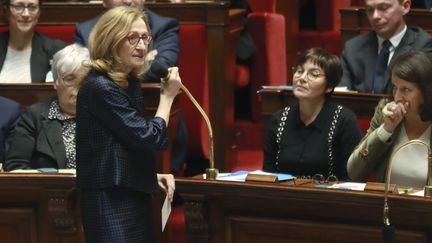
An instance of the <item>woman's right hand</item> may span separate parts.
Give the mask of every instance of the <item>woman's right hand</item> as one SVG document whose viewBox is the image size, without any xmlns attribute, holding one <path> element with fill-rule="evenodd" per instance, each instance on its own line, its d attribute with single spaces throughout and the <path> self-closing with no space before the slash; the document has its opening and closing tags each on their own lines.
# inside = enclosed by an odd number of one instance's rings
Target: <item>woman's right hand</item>
<svg viewBox="0 0 432 243">
<path fill-rule="evenodd" d="M 382 110 L 384 121 L 384 128 L 387 132 L 392 133 L 402 120 L 407 112 L 406 108 L 409 104 L 397 103 L 393 101 L 388 103 L 384 106 Z"/>
<path fill-rule="evenodd" d="M 161 88 L 162 94 L 168 97 L 169 98 L 174 98 L 178 93 L 181 86 L 181 79 L 179 75 L 179 72 L 178 67 L 170 67 L 172 68 L 168 68 L 169 75 L 168 76 L 168 80 L 161 79 Z"/>
</svg>

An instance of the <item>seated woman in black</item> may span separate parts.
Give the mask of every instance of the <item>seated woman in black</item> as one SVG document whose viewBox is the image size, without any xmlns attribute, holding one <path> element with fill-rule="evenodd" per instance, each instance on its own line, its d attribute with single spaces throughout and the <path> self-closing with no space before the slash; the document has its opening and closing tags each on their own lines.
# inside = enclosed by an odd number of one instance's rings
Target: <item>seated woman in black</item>
<svg viewBox="0 0 432 243">
<path fill-rule="evenodd" d="M 320 175 L 346 180 L 347 176 L 346 164 L 351 152 L 361 139 L 361 132 L 355 113 L 330 99 L 335 86 L 339 83 L 342 73 L 340 61 L 338 57 L 318 48 L 314 48 L 306 51 L 300 58 L 297 66 L 293 68 L 293 93 L 299 102 L 296 106 L 286 107 L 273 115 L 266 128 L 264 146 L 264 171 L 288 173 L 298 176 L 309 176 Z"/>
</svg>

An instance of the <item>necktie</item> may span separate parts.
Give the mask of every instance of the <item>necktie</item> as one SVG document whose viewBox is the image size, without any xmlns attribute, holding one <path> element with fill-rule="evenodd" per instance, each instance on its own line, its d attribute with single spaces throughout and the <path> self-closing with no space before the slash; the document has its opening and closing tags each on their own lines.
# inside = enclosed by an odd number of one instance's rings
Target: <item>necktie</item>
<svg viewBox="0 0 432 243">
<path fill-rule="evenodd" d="M 387 68 L 387 66 L 390 50 L 391 44 L 389 40 L 385 40 L 382 45 L 382 47 L 378 56 L 375 70 L 375 74 L 373 82 L 373 92 L 376 93 L 382 93 L 386 91 L 384 91 L 385 85 L 385 81 L 384 79 Z"/>
</svg>

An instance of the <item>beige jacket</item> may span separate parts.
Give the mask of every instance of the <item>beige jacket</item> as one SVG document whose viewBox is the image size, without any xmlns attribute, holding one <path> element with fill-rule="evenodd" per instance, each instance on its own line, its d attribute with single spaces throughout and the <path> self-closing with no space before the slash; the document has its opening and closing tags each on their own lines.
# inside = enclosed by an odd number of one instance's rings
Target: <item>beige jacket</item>
<svg viewBox="0 0 432 243">
<path fill-rule="evenodd" d="M 382 143 L 377 134 L 377 128 L 384 123 L 382 112 L 383 107 L 391 100 L 386 99 L 382 99 L 377 106 L 369 128 L 367 133 L 361 141 L 359 145 L 355 148 L 350 157 L 347 164 L 348 175 L 351 180 L 364 183 L 372 172 L 376 172 L 376 178 L 377 182 L 385 182 L 385 174 L 394 144 L 394 138 L 398 137 L 402 127 L 400 124 L 395 130 L 388 141 Z M 431 137 L 430 144 L 432 144 L 432 135 Z"/>
</svg>

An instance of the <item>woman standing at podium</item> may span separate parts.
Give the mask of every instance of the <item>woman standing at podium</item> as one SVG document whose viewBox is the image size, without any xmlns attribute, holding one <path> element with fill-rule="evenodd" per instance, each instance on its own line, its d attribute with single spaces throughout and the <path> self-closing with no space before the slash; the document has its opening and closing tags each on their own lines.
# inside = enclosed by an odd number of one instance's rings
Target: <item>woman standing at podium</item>
<svg viewBox="0 0 432 243">
<path fill-rule="evenodd" d="M 160 101 L 154 118 L 145 119 L 141 83 L 145 68 L 145 59 L 151 40 L 147 16 L 139 9 L 127 7 L 117 7 L 108 11 L 98 20 L 89 37 L 89 49 L 92 62 L 90 71 L 86 82 L 79 91 L 77 102 L 77 181 L 80 191 L 81 207 L 83 211 L 83 223 L 87 242 L 155 242 L 153 228 L 151 194 L 157 191 L 158 185 L 166 191 L 171 201 L 174 189 L 174 180 L 172 175 L 156 174 L 155 152 L 167 147 L 167 127 L 172 103 L 179 90 L 181 82 L 177 67 L 169 69 L 168 81 L 161 81 Z"/>
<path fill-rule="evenodd" d="M 265 131 L 264 150 L 264 159 L 263 170 L 268 172 L 289 173 L 299 177 L 313 177 L 343 180 L 347 179 L 346 163 L 350 154 L 361 138 L 361 131 L 356 117 L 353 112 L 332 100 L 331 96 L 335 86 L 339 83 L 342 73 L 340 61 L 338 57 L 318 48 L 311 48 L 301 55 L 297 65 L 293 69 L 293 93 L 298 101 L 297 105 L 287 107 L 275 113 L 269 122 Z"/>
<path fill-rule="evenodd" d="M 418 139 L 430 146 L 432 139 L 431 127 L 432 123 L 432 57 L 428 54 L 421 52 L 410 52 L 400 56 L 390 64 L 389 71 L 393 88 L 390 99 L 384 99 L 380 101 L 376 108 L 367 133 L 350 157 L 348 163 L 348 172 L 351 179 L 355 181 L 366 181 L 372 172 L 376 173 L 376 181 L 384 182 L 386 172 L 391 155 L 398 147 L 411 140 Z M 401 150 L 395 155 L 391 171 L 391 183 L 401 184 L 406 186 L 423 187 L 426 183 L 428 172 L 428 165 L 427 152 L 424 147 L 415 145 Z"/>
</svg>

